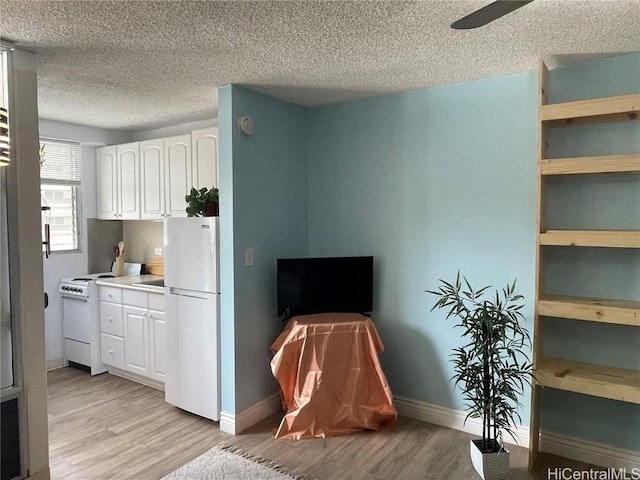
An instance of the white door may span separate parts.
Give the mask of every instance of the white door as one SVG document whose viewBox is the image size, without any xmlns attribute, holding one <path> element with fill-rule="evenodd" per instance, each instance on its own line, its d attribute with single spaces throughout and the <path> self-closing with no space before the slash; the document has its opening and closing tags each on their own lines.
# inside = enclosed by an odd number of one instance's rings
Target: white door
<svg viewBox="0 0 640 480">
<path fill-rule="evenodd" d="M 149 327 L 150 351 L 150 376 L 154 379 L 163 382 L 165 381 L 166 363 L 165 330 L 165 313 L 160 311 L 150 310 L 148 315 Z"/>
<path fill-rule="evenodd" d="M 118 171 L 118 178 L 120 187 L 119 198 L 119 218 L 124 219 L 140 219 L 139 190 L 139 145 L 137 142 L 116 146 Z"/>
<path fill-rule="evenodd" d="M 219 332 L 218 321 L 219 315 L 218 294 L 203 294 L 170 288 L 165 288 L 165 295 L 167 319 L 166 324 L 166 356 L 165 401 L 188 411 L 213 420 L 219 420 L 219 356 L 218 338 Z"/>
<path fill-rule="evenodd" d="M 208 129 L 197 130 L 192 132 L 192 164 L 193 186 L 198 189 L 205 187 L 209 188 L 214 187 L 218 187 L 218 127 L 206 128 Z"/>
<path fill-rule="evenodd" d="M 118 193 L 117 185 L 116 146 L 109 146 L 96 149 L 96 165 L 97 187 L 97 219 L 117 219 L 118 207 L 117 203 Z"/>
<path fill-rule="evenodd" d="M 164 214 L 164 198 L 165 188 L 163 139 L 156 139 L 147 141 L 140 142 L 140 174 L 141 186 L 140 190 L 141 204 L 141 219 L 161 219 Z"/>
<path fill-rule="evenodd" d="M 147 315 L 147 310 L 143 308 L 133 307 L 125 305 L 123 308 L 125 330 L 124 335 L 125 370 L 145 376 L 149 376 L 148 328 Z"/>
<path fill-rule="evenodd" d="M 185 198 L 192 186 L 191 158 L 191 134 L 169 137 L 164 139 L 165 181 L 165 214 L 169 216 L 187 217 L 186 208 L 187 204 Z"/>
</svg>

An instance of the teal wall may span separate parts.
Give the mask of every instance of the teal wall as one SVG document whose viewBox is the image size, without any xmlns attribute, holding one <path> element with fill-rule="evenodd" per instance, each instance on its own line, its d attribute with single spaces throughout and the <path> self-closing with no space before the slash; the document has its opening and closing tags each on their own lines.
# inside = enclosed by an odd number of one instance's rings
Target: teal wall
<svg viewBox="0 0 640 480">
<path fill-rule="evenodd" d="M 553 178 L 547 181 L 548 204 L 547 209 L 548 228 L 619 229 L 640 229 L 640 174 Z M 546 290 L 555 293 L 633 300 L 640 300 L 640 250 L 629 249 L 548 247 L 545 252 Z M 543 392 L 542 428 L 546 430 L 633 450 L 640 451 L 640 405 L 548 389 Z M 640 330 L 636 327 L 601 324 L 563 319 L 547 319 L 545 323 L 545 355 L 640 370 Z M 640 92 L 640 54 L 629 54 L 550 70 L 548 100 L 553 103 Z M 555 128 L 549 134 L 548 156 L 552 158 L 571 156 L 640 153 L 640 127 L 637 122 L 617 122 L 586 127 Z"/>
<path fill-rule="evenodd" d="M 221 191 L 221 219 L 232 230 L 224 233 L 222 270 L 231 293 L 223 298 L 223 321 L 236 324 L 221 335 L 237 349 L 224 346 L 235 390 L 223 393 L 223 410 L 239 411 L 277 390 L 268 370 L 268 348 L 280 327 L 275 320 L 275 260 L 278 256 L 375 255 L 374 319 L 386 348 L 380 358 L 395 395 L 450 408 L 464 409 L 460 394 L 449 381 L 452 371 L 448 359 L 451 349 L 461 344 L 460 336 L 439 312 L 428 313 L 434 301 L 424 290 L 437 288 L 439 278 L 453 279 L 459 269 L 475 286 L 492 285 L 500 287 L 517 276 L 520 292 L 525 296 L 527 327 L 532 327 L 534 292 L 536 214 L 537 71 L 315 108 L 304 109 L 237 87 L 223 87 L 220 94 L 221 185 L 230 182 L 232 191 Z M 638 175 L 615 175 L 602 180 L 586 177 L 551 180 L 549 226 L 572 228 L 640 228 L 640 195 Z M 637 251 L 551 248 L 547 253 L 548 287 L 554 291 L 638 298 L 640 263 Z M 637 433 L 640 428 L 638 406 L 549 390 L 544 393 L 543 429 L 639 451 Z M 598 357 L 602 363 L 638 368 L 638 336 L 627 327 L 606 328 L 586 322 L 556 320 L 546 339 L 548 354 L 580 359 Z M 640 91 L 640 55 L 632 54 L 551 70 L 550 100 L 556 102 Z M 637 121 L 620 126 L 573 127 L 568 138 L 562 131 L 550 134 L 550 156 L 639 152 L 640 146 Z M 242 138 L 234 128 L 237 117 L 246 114 L 256 119 L 256 135 Z M 257 268 L 244 268 L 244 248 L 255 247 Z M 524 396 L 523 422 L 529 424 L 529 393 Z M 592 349 L 593 338 L 610 346 Z"/>
<path fill-rule="evenodd" d="M 220 89 L 219 98 L 220 137 L 221 243 L 221 263 L 222 285 L 230 287 L 221 291 L 222 309 L 222 411 L 236 413 L 262 400 L 277 391 L 277 384 L 271 374 L 269 363 L 272 357 L 269 347 L 282 328 L 276 316 L 276 258 L 290 256 L 305 256 L 307 252 L 307 227 L 306 110 L 302 107 L 268 97 L 237 86 L 225 86 Z M 251 136 L 242 136 L 235 125 L 239 116 L 252 116 L 256 132 Z M 245 267 L 245 248 L 254 248 L 255 266 Z"/>
<path fill-rule="evenodd" d="M 453 280 L 459 270 L 476 286 L 493 285 L 501 287 L 517 278 L 520 292 L 525 296 L 527 327 L 533 323 L 535 237 L 537 76 L 534 71 L 526 73 L 318 108 L 309 111 L 309 254 L 314 255 L 369 254 L 375 256 L 374 320 L 387 350 L 380 357 L 394 395 L 460 410 L 465 408 L 460 394 L 449 381 L 453 372 L 448 360 L 451 349 L 461 345 L 460 332 L 444 319 L 443 312 L 428 313 L 435 299 L 424 291 L 438 287 L 438 279 Z M 528 419 L 529 396 L 527 392 L 523 417 Z"/>
</svg>

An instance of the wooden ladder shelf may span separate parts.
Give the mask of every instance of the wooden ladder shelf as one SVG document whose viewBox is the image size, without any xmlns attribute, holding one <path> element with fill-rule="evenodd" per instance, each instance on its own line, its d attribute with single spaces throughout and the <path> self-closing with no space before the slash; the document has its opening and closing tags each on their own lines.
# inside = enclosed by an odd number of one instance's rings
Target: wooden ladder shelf
<svg viewBox="0 0 640 480">
<path fill-rule="evenodd" d="M 574 230 L 546 229 L 545 224 L 545 180 L 554 176 L 626 174 L 640 174 L 640 153 L 632 153 L 564 158 L 547 158 L 547 132 L 550 128 L 610 122 L 635 121 L 640 118 L 640 94 L 633 94 L 553 104 L 547 104 L 548 70 L 544 63 L 540 61 L 538 101 L 538 171 L 537 220 L 536 297 L 534 327 L 533 363 L 536 376 L 532 393 L 529 454 L 529 468 L 533 469 L 539 449 L 540 422 L 543 387 L 551 388 L 637 404 L 640 404 L 640 371 L 579 362 L 567 359 L 545 357 L 543 328 L 546 322 L 568 319 L 629 327 L 640 327 L 640 301 L 553 295 L 545 291 L 543 274 L 545 250 L 550 247 L 584 247 L 640 249 L 640 230 Z"/>
</svg>

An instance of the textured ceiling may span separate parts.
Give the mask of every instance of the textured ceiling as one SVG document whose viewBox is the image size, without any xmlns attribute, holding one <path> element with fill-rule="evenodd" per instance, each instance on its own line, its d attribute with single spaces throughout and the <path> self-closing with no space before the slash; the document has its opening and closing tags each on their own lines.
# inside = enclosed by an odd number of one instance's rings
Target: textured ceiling
<svg viewBox="0 0 640 480">
<path fill-rule="evenodd" d="M 490 0 L 356 1 L 128 1 L 22 1 L 0 0 L 0 36 L 38 54 L 38 89 L 40 117 L 106 128 L 139 130 L 216 117 L 217 105 L 216 87 L 233 82 L 301 105 L 319 105 L 386 93 L 418 89 L 535 69 L 540 58 L 553 65 L 623 52 L 640 51 L 640 0 L 538 0 L 484 27 L 466 31 L 453 30 L 448 26 L 455 20 L 487 4 Z"/>
</svg>

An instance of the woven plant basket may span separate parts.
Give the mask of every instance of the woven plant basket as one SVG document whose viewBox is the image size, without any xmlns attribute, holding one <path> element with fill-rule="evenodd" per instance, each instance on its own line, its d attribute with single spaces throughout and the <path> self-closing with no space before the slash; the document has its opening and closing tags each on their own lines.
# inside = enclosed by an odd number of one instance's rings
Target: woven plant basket
<svg viewBox="0 0 640 480">
<path fill-rule="evenodd" d="M 509 451 L 505 449 L 498 453 L 482 453 L 472 439 L 470 442 L 470 452 L 473 466 L 483 480 L 502 480 L 508 477 L 510 467 Z"/>
</svg>

